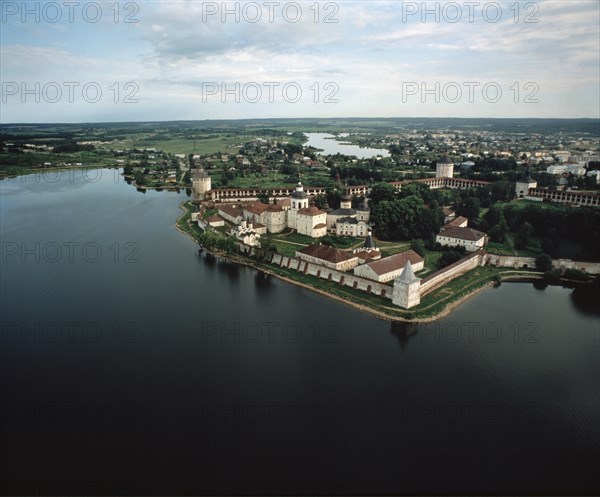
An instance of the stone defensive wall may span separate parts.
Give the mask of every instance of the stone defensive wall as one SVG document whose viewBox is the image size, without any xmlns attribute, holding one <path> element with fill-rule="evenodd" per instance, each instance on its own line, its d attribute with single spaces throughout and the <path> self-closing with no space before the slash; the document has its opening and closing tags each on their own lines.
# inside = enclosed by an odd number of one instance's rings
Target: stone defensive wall
<svg viewBox="0 0 600 497">
<path fill-rule="evenodd" d="M 487 254 L 487 260 L 488 264 L 497 267 L 520 269 L 535 269 L 535 257 L 529 257 L 507 256 L 503 255 Z"/>
<path fill-rule="evenodd" d="M 328 267 L 289 257 L 278 254 L 274 254 L 272 258 L 271 263 L 282 267 L 291 269 L 314 276 L 362 291 L 392 300 L 393 289 L 392 286 L 377 282 L 348 273 L 332 269 Z"/>
<path fill-rule="evenodd" d="M 479 250 L 444 268 L 429 275 L 421 280 L 420 293 L 421 297 L 453 279 L 479 266 L 483 266 L 486 261 L 486 252 L 483 250 Z"/>
<path fill-rule="evenodd" d="M 529 257 L 519 257 L 488 254 L 485 250 L 481 249 L 440 270 L 435 272 L 420 280 L 420 298 L 450 281 L 475 268 L 489 264 L 498 267 L 521 269 L 535 268 L 535 258 Z M 388 285 L 340 271 L 321 265 L 290 257 L 274 254 L 270 262 L 276 265 L 330 281 L 378 296 L 392 300 L 394 288 Z M 600 263 L 585 262 L 561 259 L 553 261 L 553 268 L 558 269 L 576 269 L 595 275 L 600 274 Z"/>
<path fill-rule="evenodd" d="M 567 191 L 559 190 L 551 190 L 543 188 L 530 188 L 527 196 L 558 203 L 571 204 L 585 206 L 600 206 L 600 194 L 589 192 L 580 192 L 571 190 Z"/>
<path fill-rule="evenodd" d="M 557 260 L 553 260 L 553 266 L 555 269 L 559 269 L 563 270 L 568 269 L 574 269 L 582 271 L 591 274 L 596 275 L 600 274 L 600 263 L 587 262 L 581 261 L 575 261 L 567 259 L 559 259 Z"/>
<path fill-rule="evenodd" d="M 503 267 L 519 269 L 531 269 L 535 268 L 535 258 L 531 257 L 507 256 L 501 255 L 487 254 L 487 260 L 488 264 L 498 267 Z M 553 268 L 562 270 L 569 269 L 576 269 L 591 274 L 600 274 L 600 263 L 580 261 L 576 261 L 568 259 L 558 259 L 552 261 Z"/>
<path fill-rule="evenodd" d="M 241 200 L 250 201 L 256 201 L 262 196 L 266 194 L 273 197 L 280 198 L 285 198 L 290 196 L 295 190 L 295 185 L 288 188 L 273 188 L 269 189 L 261 188 L 229 188 L 212 189 L 205 193 L 205 199 L 215 202 L 233 202 Z M 412 180 L 407 180 L 388 183 L 400 191 L 403 184 L 408 184 L 416 181 L 429 185 L 431 189 L 440 188 L 462 189 L 471 188 L 479 188 L 488 185 L 490 182 L 455 178 L 427 178 Z M 356 185 L 346 187 L 350 195 L 366 195 L 370 189 L 369 185 Z M 317 187 L 304 186 L 304 191 L 310 196 L 321 195 L 326 193 L 325 187 L 315 186 Z"/>
</svg>

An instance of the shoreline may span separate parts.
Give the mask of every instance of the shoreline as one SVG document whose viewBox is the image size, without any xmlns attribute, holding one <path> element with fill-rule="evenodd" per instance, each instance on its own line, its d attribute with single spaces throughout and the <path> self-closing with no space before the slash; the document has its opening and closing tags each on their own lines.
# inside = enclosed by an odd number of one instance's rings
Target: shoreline
<svg viewBox="0 0 600 497">
<path fill-rule="evenodd" d="M 264 274 L 267 274 L 280 280 L 312 291 L 324 296 L 352 307 L 355 309 L 369 314 L 380 319 L 390 322 L 419 323 L 427 323 L 434 322 L 451 314 L 453 310 L 476 295 L 497 285 L 497 283 L 491 281 L 471 291 L 455 300 L 450 301 L 438 312 L 431 316 L 420 318 L 407 318 L 399 316 L 393 316 L 386 313 L 369 307 L 363 304 L 359 304 L 307 284 L 279 274 L 266 268 L 257 265 L 250 261 L 229 257 L 223 254 L 218 253 L 214 253 L 206 249 L 202 249 L 208 254 L 226 262 L 243 266 L 249 267 Z M 508 274 L 502 281 L 516 281 L 539 280 L 544 278 L 540 275 Z M 183 212 L 177 219 L 175 223 L 176 229 L 197 244 L 197 242 L 191 234 L 183 230 L 179 226 L 179 222 L 188 212 L 184 206 L 185 201 L 178 205 Z"/>
<path fill-rule="evenodd" d="M 203 248 L 203 250 L 208 254 L 225 262 L 251 268 L 259 272 L 276 278 L 287 283 L 309 290 L 349 306 L 359 311 L 364 312 L 384 321 L 393 322 L 413 323 L 417 324 L 422 323 L 426 324 L 437 321 L 449 315 L 458 307 L 478 294 L 491 288 L 499 286 L 498 282 L 490 281 L 481 285 L 458 298 L 450 301 L 443 306 L 441 310 L 432 315 L 424 317 L 407 318 L 402 316 L 395 316 L 359 303 L 353 302 L 340 296 L 280 274 L 268 268 L 263 267 L 248 259 L 229 256 L 221 253 L 215 253 Z M 525 273 L 517 271 L 507 271 L 501 275 L 500 283 L 517 281 L 530 282 L 544 280 L 543 273 Z M 189 212 L 184 206 L 185 202 L 181 202 L 179 206 L 183 213 L 176 219 L 175 226 L 177 230 L 188 237 L 198 246 L 197 241 L 191 233 L 185 231 L 179 227 L 180 220 Z M 563 279 L 560 281 L 567 284 L 583 284 L 579 281 Z M 419 312 L 417 309 L 409 312 Z"/>
</svg>

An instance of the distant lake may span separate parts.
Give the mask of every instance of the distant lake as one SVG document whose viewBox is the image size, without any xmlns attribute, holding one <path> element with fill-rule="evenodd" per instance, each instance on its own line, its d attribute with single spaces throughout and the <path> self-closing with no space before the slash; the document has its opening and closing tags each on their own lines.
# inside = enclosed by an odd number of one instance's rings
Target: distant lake
<svg viewBox="0 0 600 497">
<path fill-rule="evenodd" d="M 378 155 L 385 157 L 390 157 L 388 149 L 381 149 L 362 147 L 349 143 L 336 140 L 334 135 L 326 133 L 304 133 L 308 138 L 308 142 L 305 143 L 305 146 L 311 146 L 324 150 L 319 154 L 326 155 L 338 153 L 363 159 L 374 157 Z M 342 134 L 341 138 L 348 136 L 347 134 Z"/>
<path fill-rule="evenodd" d="M 530 283 L 507 283 L 476 295 L 444 319 L 425 325 L 391 324 L 297 286 L 263 275 L 255 270 L 199 255 L 196 244 L 173 227 L 186 194 L 135 190 L 109 169 L 37 179 L 34 175 L 0 181 L 0 232 L 2 243 L 0 294 L 2 333 L 0 340 L 0 451 L 3 461 L 1 495 L 69 495 L 362 494 L 598 494 L 600 361 L 599 312 L 587 294 L 560 287 L 537 289 Z"/>
</svg>

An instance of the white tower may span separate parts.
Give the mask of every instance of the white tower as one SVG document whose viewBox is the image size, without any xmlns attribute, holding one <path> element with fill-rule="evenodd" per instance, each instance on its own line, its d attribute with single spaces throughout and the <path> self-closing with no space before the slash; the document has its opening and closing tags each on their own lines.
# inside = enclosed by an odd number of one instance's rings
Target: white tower
<svg viewBox="0 0 600 497">
<path fill-rule="evenodd" d="M 436 169 L 436 178 L 440 178 L 444 177 L 453 178 L 453 174 L 454 164 L 446 154 L 444 157 L 437 162 Z"/>
<path fill-rule="evenodd" d="M 416 277 L 413 271 L 410 261 L 408 260 L 401 274 L 394 281 L 392 299 L 392 303 L 405 309 L 408 309 L 417 305 L 420 303 L 420 278 Z"/>
<path fill-rule="evenodd" d="M 211 179 L 209 175 L 202 169 L 195 171 L 192 175 L 193 198 L 197 200 L 204 200 L 206 193 L 211 190 Z"/>
</svg>

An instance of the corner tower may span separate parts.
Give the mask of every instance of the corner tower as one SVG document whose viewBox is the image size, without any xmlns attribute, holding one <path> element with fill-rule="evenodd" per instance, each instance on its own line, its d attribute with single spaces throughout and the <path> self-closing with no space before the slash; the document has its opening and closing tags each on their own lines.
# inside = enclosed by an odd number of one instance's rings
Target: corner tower
<svg viewBox="0 0 600 497">
<path fill-rule="evenodd" d="M 417 305 L 420 303 L 420 278 L 416 277 L 413 271 L 412 266 L 408 259 L 401 274 L 394 281 L 392 300 L 393 304 L 403 308 L 408 309 Z"/>
</svg>

